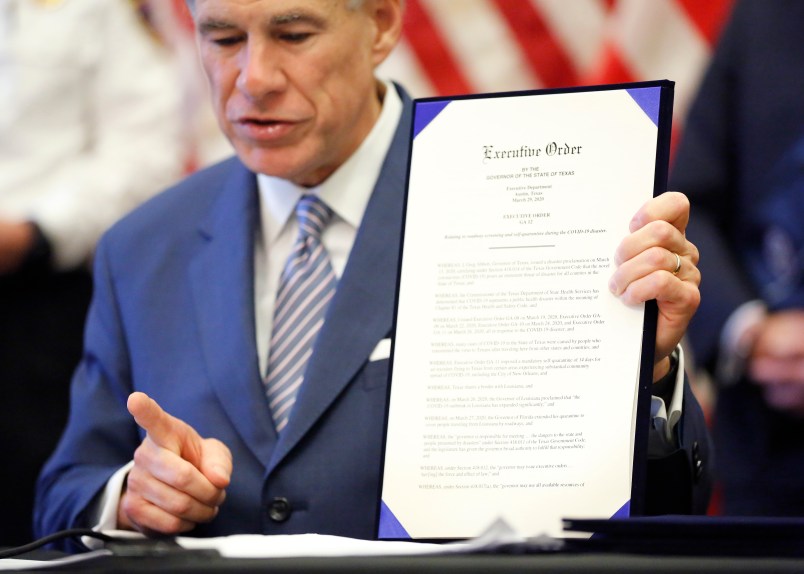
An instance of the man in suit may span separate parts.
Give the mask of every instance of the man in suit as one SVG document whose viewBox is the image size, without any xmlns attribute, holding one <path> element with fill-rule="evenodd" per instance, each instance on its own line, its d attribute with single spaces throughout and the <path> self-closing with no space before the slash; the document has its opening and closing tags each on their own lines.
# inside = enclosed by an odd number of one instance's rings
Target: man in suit
<svg viewBox="0 0 804 574">
<path fill-rule="evenodd" d="M 713 375 L 719 385 L 714 428 L 724 513 L 746 515 L 804 515 L 804 276 L 804 73 L 804 40 L 800 24 L 804 19 L 804 3 L 790 0 L 771 2 L 739 1 L 724 32 L 689 117 L 670 183 L 689 194 L 694 216 L 687 232 L 706 255 L 702 260 L 702 303 L 688 333 L 697 359 Z"/>
<path fill-rule="evenodd" d="M 129 528 L 149 533 L 193 532 L 198 535 L 317 532 L 364 538 L 375 536 L 388 369 L 386 344 L 392 329 L 412 102 L 398 86 L 376 80 L 374 70 L 399 40 L 402 16 L 399 0 L 198 0 L 193 4 L 203 64 L 209 77 L 218 118 L 238 156 L 195 175 L 135 212 L 107 234 L 97 251 L 96 290 L 88 319 L 84 358 L 74 378 L 71 419 L 63 439 L 40 479 L 36 523 L 41 534 L 76 525 Z M 687 512 L 706 497 L 706 436 L 700 411 L 683 382 L 683 360 L 674 351 L 698 302 L 697 248 L 684 238 L 689 206 L 681 194 L 666 194 L 646 204 L 634 218 L 631 233 L 620 245 L 610 288 L 628 304 L 657 298 L 660 310 L 654 378 L 666 399 L 684 393 L 684 416 L 662 454 L 652 483 L 664 501 L 683 500 Z M 268 336 L 281 267 L 291 250 L 296 225 L 292 213 L 301 196 L 320 197 L 336 215 L 321 237 L 338 281 L 286 426 L 272 415 L 263 378 L 275 369 L 268 349 L 283 345 Z"/>
</svg>

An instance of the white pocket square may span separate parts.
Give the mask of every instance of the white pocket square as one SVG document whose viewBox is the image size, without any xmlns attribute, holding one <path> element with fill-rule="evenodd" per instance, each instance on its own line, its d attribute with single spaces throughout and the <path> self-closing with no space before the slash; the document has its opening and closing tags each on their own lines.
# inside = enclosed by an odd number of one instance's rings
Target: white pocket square
<svg viewBox="0 0 804 574">
<path fill-rule="evenodd" d="M 387 338 L 380 341 L 376 346 L 370 355 L 369 360 L 370 362 L 380 360 L 389 359 L 390 355 L 391 347 L 391 338 Z"/>
</svg>

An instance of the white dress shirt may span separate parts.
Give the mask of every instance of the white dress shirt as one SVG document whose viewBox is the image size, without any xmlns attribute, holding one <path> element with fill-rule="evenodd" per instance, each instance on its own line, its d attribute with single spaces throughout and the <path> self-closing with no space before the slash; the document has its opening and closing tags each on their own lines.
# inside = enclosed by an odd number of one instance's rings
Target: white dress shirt
<svg viewBox="0 0 804 574">
<path fill-rule="evenodd" d="M 317 194 L 334 212 L 333 218 L 322 234 L 322 242 L 329 253 L 335 275 L 341 277 L 367 205 L 379 176 L 402 113 L 402 102 L 394 86 L 386 83 L 381 115 L 356 152 L 324 182 L 314 188 L 304 188 L 282 179 L 259 174 L 257 178 L 260 195 L 261 228 L 257 235 L 255 249 L 255 312 L 260 371 L 264 376 L 266 372 L 275 296 L 278 289 L 281 274 L 298 232 L 298 224 L 295 214 L 295 205 L 303 194 Z"/>
</svg>

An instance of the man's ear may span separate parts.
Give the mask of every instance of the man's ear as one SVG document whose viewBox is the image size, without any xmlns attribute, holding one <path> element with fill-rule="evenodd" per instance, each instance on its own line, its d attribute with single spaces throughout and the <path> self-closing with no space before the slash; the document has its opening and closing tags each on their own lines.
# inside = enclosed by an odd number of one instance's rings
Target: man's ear
<svg viewBox="0 0 804 574">
<path fill-rule="evenodd" d="M 372 60 L 375 67 L 383 62 L 397 44 L 401 35 L 403 14 L 402 0 L 366 0 L 368 9 L 376 27 L 375 35 L 372 47 Z"/>
</svg>

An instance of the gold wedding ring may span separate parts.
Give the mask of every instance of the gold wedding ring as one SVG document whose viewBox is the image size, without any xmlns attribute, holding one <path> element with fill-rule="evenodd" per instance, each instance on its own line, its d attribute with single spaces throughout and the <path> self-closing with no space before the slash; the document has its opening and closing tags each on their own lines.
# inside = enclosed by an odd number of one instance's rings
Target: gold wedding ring
<svg viewBox="0 0 804 574">
<path fill-rule="evenodd" d="M 677 275 L 681 267 L 682 262 L 681 258 L 677 253 L 673 252 L 672 252 L 674 256 L 675 254 L 676 260 L 676 264 L 675 268 L 672 272 L 673 275 Z"/>
</svg>

